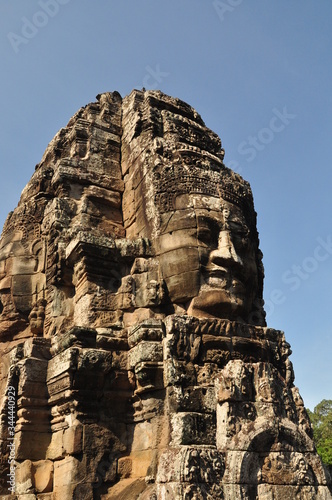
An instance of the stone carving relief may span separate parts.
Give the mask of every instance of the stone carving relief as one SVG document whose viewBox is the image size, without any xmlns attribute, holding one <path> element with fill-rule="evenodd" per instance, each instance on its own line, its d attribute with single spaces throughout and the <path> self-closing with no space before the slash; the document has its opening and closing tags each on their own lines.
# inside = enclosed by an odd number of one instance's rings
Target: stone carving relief
<svg viewBox="0 0 332 500">
<path fill-rule="evenodd" d="M 311 469 L 302 454 L 291 452 L 272 452 L 264 459 L 261 471 L 261 480 L 263 483 L 276 484 L 309 484 L 314 485 L 314 476 Z"/>
<path fill-rule="evenodd" d="M 157 91 L 134 91 L 124 99 L 116 92 L 97 95 L 97 101 L 80 109 L 50 143 L 13 212 L 7 217 L 0 243 L 0 395 L 0 496 L 9 493 L 5 478 L 9 471 L 8 386 L 15 389 L 16 499 L 124 499 L 173 499 L 331 498 L 329 479 L 315 451 L 309 420 L 295 382 L 289 347 L 282 332 L 266 327 L 262 296 L 264 275 L 252 194 L 249 184 L 225 166 L 221 141 L 190 105 Z"/>
</svg>

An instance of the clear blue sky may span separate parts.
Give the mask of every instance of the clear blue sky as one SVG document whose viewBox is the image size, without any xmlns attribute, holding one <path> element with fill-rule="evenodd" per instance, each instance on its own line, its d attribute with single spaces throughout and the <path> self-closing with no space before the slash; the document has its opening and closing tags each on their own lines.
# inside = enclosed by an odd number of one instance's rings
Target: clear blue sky
<svg viewBox="0 0 332 500">
<path fill-rule="evenodd" d="M 31 176 L 49 141 L 80 107 L 93 100 L 99 92 L 117 90 L 124 96 L 134 88 L 159 88 L 166 93 L 181 98 L 196 108 L 208 126 L 220 135 L 226 152 L 225 163 L 240 172 L 253 188 L 266 275 L 265 296 L 269 326 L 283 330 L 292 346 L 296 380 L 306 405 L 312 409 L 323 398 L 332 399 L 331 340 L 332 322 L 331 311 L 332 257 L 331 196 L 332 36 L 331 32 L 332 4 L 330 0 L 251 0 L 166 0 L 95 0 L 2 0 L 0 8 L 1 93 L 0 222 L 1 226 L 8 212 L 16 206 L 21 191 Z"/>
</svg>

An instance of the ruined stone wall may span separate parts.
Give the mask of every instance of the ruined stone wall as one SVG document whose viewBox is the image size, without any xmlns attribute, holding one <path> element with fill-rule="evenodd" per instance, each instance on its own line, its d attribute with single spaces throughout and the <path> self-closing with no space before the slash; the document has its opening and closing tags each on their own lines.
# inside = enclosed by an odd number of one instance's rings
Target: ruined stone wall
<svg viewBox="0 0 332 500">
<path fill-rule="evenodd" d="M 9 495 L 8 473 L 15 477 L 11 498 L 26 499 L 203 499 L 331 498 L 329 480 L 314 447 L 309 420 L 294 380 L 289 347 L 282 332 L 266 327 L 262 298 L 263 269 L 251 189 L 247 182 L 226 167 L 219 137 L 206 127 L 198 113 L 187 104 L 156 91 L 134 91 L 123 99 L 117 92 L 98 95 L 96 101 L 79 110 L 50 143 L 14 211 L 7 217 L 0 244 L 0 496 Z"/>
</svg>

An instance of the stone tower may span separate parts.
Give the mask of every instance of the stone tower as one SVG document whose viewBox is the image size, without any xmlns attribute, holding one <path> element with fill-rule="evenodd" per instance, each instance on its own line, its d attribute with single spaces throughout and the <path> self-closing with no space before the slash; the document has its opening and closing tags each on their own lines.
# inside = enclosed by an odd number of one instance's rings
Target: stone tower
<svg viewBox="0 0 332 500">
<path fill-rule="evenodd" d="M 0 244 L 0 494 L 2 498 L 57 500 L 126 499 L 153 500 L 212 499 L 330 499 L 329 481 L 314 446 L 309 420 L 294 380 L 289 347 L 282 332 L 266 327 L 262 296 L 263 269 L 251 189 L 247 182 L 224 165 L 220 138 L 206 127 L 198 113 L 186 103 L 156 91 L 134 91 L 123 99 L 117 92 L 98 95 L 96 101 L 79 110 L 51 141 L 15 209 L 6 219 Z"/>
</svg>

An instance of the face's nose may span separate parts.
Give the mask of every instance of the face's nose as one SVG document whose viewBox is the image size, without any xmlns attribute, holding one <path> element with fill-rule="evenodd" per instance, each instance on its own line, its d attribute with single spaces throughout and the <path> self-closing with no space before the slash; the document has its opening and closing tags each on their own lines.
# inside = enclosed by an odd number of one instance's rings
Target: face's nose
<svg viewBox="0 0 332 500">
<path fill-rule="evenodd" d="M 218 248 L 212 251 L 210 255 L 210 262 L 217 266 L 221 266 L 228 265 L 226 266 L 238 265 L 242 266 L 243 264 L 242 260 L 237 253 L 232 240 L 230 232 L 227 230 L 222 230 L 219 235 L 218 244 Z"/>
</svg>

